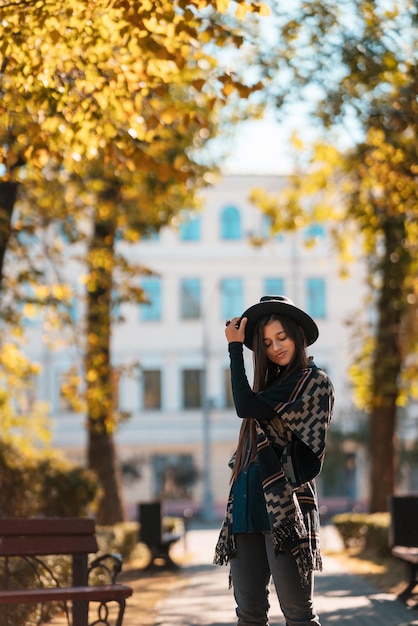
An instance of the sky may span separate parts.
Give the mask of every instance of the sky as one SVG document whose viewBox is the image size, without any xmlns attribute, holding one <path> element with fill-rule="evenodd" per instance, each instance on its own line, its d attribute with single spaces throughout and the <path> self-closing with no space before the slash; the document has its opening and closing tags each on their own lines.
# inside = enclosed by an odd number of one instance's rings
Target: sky
<svg viewBox="0 0 418 626">
<path fill-rule="evenodd" d="M 295 111 L 293 115 L 287 117 L 285 122 L 278 123 L 275 118 L 273 113 L 267 113 L 264 119 L 244 122 L 239 125 L 230 146 L 230 156 L 223 162 L 222 171 L 226 174 L 268 174 L 285 175 L 292 172 L 292 153 L 290 143 L 291 133 L 296 130 L 306 139 L 314 139 L 314 134 L 307 121 L 300 112 Z"/>
<path fill-rule="evenodd" d="M 285 127 L 270 119 L 241 123 L 231 144 L 231 155 L 225 160 L 222 170 L 229 174 L 284 174 L 289 172 L 291 160 L 287 134 Z"/>
<path fill-rule="evenodd" d="M 294 171 L 294 161 L 292 155 L 291 136 L 296 131 L 307 146 L 320 138 L 333 142 L 342 150 L 348 149 L 361 139 L 361 133 L 357 128 L 355 120 L 346 119 L 344 126 L 340 125 L 326 136 L 322 132 L 319 126 L 314 127 L 314 123 L 302 102 L 299 106 L 293 105 L 292 112 L 287 114 L 279 124 L 273 111 L 267 111 L 263 119 L 241 122 L 237 127 L 234 138 L 230 144 L 230 156 L 223 161 L 222 170 L 225 174 L 287 175 Z"/>
</svg>

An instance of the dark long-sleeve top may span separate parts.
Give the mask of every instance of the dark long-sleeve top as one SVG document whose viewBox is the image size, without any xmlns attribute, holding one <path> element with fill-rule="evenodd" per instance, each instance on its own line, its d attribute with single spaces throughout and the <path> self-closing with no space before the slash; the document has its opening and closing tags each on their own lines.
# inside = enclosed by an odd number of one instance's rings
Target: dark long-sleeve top
<svg viewBox="0 0 418 626">
<path fill-rule="evenodd" d="M 242 418 L 254 418 L 261 421 L 277 419 L 277 413 L 275 409 L 278 403 L 287 401 L 297 381 L 298 376 L 282 381 L 278 380 L 277 384 L 273 384 L 269 389 L 256 393 L 251 388 L 246 375 L 243 354 L 243 344 L 239 342 L 230 342 L 229 347 L 232 391 L 237 415 Z M 267 531 L 269 527 L 258 459 L 242 470 L 236 479 L 232 488 L 233 498 L 233 532 L 239 532 Z M 309 466 L 313 464 L 319 469 L 319 463 L 307 446 L 298 438 L 297 434 L 292 434 L 292 442 L 289 448 L 293 469 L 298 474 L 297 481 L 301 484 L 310 478 L 304 475 L 304 461 L 308 460 Z M 313 362 L 310 367 L 316 367 Z M 301 370 L 300 377 L 304 374 Z"/>
<path fill-rule="evenodd" d="M 258 461 L 256 460 L 241 470 L 232 487 L 233 499 L 233 533 L 268 531 L 270 527 L 265 502 Z M 268 418 L 276 415 L 274 409 L 252 391 L 246 375 L 243 358 L 243 344 L 238 342 L 229 343 L 229 350 L 231 362 L 231 384 L 236 412 L 239 417 L 245 417 L 250 415 Z"/>
<path fill-rule="evenodd" d="M 239 342 L 231 342 L 228 346 L 230 357 L 231 383 L 233 397 L 237 415 L 242 418 L 271 419 L 277 415 L 272 405 L 268 402 L 268 392 L 255 393 L 251 388 L 246 375 L 243 356 L 243 344 Z"/>
</svg>

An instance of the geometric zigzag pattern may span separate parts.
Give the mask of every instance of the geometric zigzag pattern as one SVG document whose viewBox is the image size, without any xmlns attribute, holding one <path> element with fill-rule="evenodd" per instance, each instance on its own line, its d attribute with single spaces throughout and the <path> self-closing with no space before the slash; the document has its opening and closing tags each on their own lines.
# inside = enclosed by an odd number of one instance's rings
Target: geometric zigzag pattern
<svg viewBox="0 0 418 626">
<path fill-rule="evenodd" d="M 291 430 L 293 434 L 310 448 L 316 454 L 321 454 L 324 448 L 326 432 L 332 415 L 334 396 L 331 382 L 326 374 L 322 370 L 307 368 L 289 400 L 278 404 L 275 409 L 279 419 L 274 421 L 271 425 L 273 431 L 268 435 L 275 437 L 274 431 L 278 426 L 277 422 L 282 421 L 284 426 Z M 268 421 L 262 424 L 270 431 Z"/>
<path fill-rule="evenodd" d="M 275 406 L 277 417 L 270 420 L 256 421 L 258 458 L 266 504 L 274 539 L 279 550 L 286 546 L 292 550 L 298 565 L 302 580 L 306 580 L 309 570 L 320 561 L 317 525 L 313 522 L 316 511 L 315 498 L 310 484 L 300 477 L 309 476 L 310 481 L 320 472 L 325 448 L 326 434 L 332 415 L 334 396 L 332 384 L 324 372 L 314 367 L 309 367 L 305 371 L 286 402 L 281 402 Z M 298 445 L 303 447 L 306 453 L 297 457 L 298 469 L 294 468 L 292 450 Z"/>
</svg>

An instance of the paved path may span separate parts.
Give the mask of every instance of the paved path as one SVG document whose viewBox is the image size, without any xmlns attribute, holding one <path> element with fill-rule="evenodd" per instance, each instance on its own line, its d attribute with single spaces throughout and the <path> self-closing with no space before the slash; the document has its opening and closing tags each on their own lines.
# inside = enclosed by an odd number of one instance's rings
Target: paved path
<svg viewBox="0 0 418 626">
<path fill-rule="evenodd" d="M 190 530 L 187 535 L 187 550 L 192 556 L 190 564 L 183 567 L 179 582 L 171 594 L 159 606 L 159 613 L 155 626 L 235 626 L 235 607 L 231 591 L 228 587 L 228 567 L 214 567 L 211 563 L 218 530 Z M 390 595 L 378 591 L 362 579 L 345 571 L 343 567 L 335 557 L 324 556 L 324 572 L 316 574 L 315 591 L 315 606 L 320 616 L 322 626 L 418 626 L 418 611 L 409 609 Z M 271 626 L 286 626 L 275 594 L 272 590 L 270 616 Z M 325 551 L 335 548 L 336 535 L 328 536 L 325 530 L 322 541 Z M 180 545 L 175 549 L 180 550 L 184 549 Z"/>
</svg>

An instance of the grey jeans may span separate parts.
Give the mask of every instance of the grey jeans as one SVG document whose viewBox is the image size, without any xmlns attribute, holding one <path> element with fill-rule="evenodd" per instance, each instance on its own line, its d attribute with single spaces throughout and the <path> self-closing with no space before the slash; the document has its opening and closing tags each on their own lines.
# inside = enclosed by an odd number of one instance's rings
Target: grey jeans
<svg viewBox="0 0 418 626">
<path fill-rule="evenodd" d="M 309 587 L 302 587 L 296 563 L 292 555 L 288 552 L 275 556 L 273 544 L 270 533 L 239 533 L 235 535 L 237 548 L 236 555 L 230 561 L 234 595 L 237 607 L 238 626 L 268 626 L 269 594 L 269 584 L 272 577 L 283 615 L 287 626 L 320 626 L 319 619 L 314 610 L 312 597 L 313 591 L 313 578 Z"/>
</svg>

